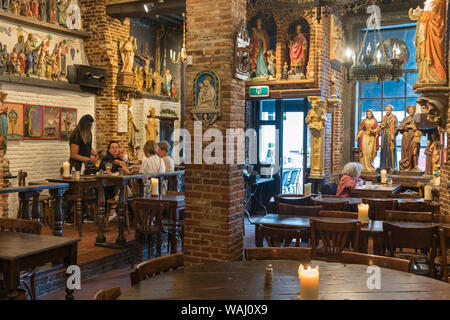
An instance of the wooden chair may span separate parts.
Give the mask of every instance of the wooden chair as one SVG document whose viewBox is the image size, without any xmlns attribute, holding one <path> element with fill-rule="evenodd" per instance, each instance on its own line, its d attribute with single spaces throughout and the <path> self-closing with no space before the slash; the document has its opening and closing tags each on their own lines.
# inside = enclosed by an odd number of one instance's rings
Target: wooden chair
<svg viewBox="0 0 450 320">
<path fill-rule="evenodd" d="M 432 212 L 422 212 L 402 211 L 386 210 L 384 214 L 385 221 L 411 222 L 432 222 Z"/>
<path fill-rule="evenodd" d="M 104 289 L 100 290 L 94 295 L 93 300 L 117 300 L 117 299 L 121 294 L 121 288 L 119 287 L 115 287 L 108 289 Z"/>
<path fill-rule="evenodd" d="M 342 257 L 342 251 L 348 248 L 351 241 L 353 250 L 353 251 L 357 250 L 361 225 L 359 222 L 344 222 L 346 223 L 322 221 L 314 219 L 310 219 L 310 226 L 312 249 L 312 258 L 323 258 L 328 261 L 341 261 Z M 319 239 L 322 243 L 322 247 L 319 249 Z"/>
<path fill-rule="evenodd" d="M 441 255 L 436 260 L 436 264 L 440 265 L 439 266 L 439 272 L 443 281 L 446 282 L 450 283 L 449 273 L 450 257 L 447 251 L 450 250 L 450 228 L 440 228 L 439 230 L 440 244 L 440 249 Z"/>
<path fill-rule="evenodd" d="M 387 252 L 388 256 L 405 258 L 413 262 L 411 268 L 413 273 L 421 275 L 429 274 L 432 278 L 434 271 L 434 262 L 436 258 L 438 226 L 422 227 L 405 227 L 384 221 L 383 224 L 383 230 Z M 406 252 L 402 249 L 412 249 L 430 252 L 427 255 L 419 254 L 415 252 Z M 400 252 L 396 252 L 398 248 L 402 248 Z"/>
<path fill-rule="evenodd" d="M 372 220 L 384 220 L 384 214 L 385 210 L 396 210 L 397 206 L 397 200 L 387 199 L 363 199 L 363 203 L 368 204 L 369 204 L 369 218 Z"/>
<path fill-rule="evenodd" d="M 296 247 L 300 247 L 300 239 L 305 239 L 309 238 L 309 234 L 308 230 L 304 229 L 284 228 L 274 227 L 270 227 L 262 225 L 258 227 L 261 235 L 262 243 L 257 244 L 258 247 L 264 247 L 264 239 L 269 247 L 289 247 L 295 238 L 296 240 Z"/>
<path fill-rule="evenodd" d="M 367 254 L 355 252 L 343 251 L 342 254 L 342 262 L 345 264 L 355 264 L 370 265 L 374 265 L 385 268 L 392 269 L 405 272 L 409 272 L 410 268 L 410 261 L 405 259 L 392 258 L 392 257 L 379 256 Z"/>
<path fill-rule="evenodd" d="M 134 285 L 139 282 L 157 275 L 163 272 L 167 272 L 184 266 L 184 257 L 183 253 L 176 254 L 160 257 L 143 262 L 136 266 L 136 269 L 130 273 L 131 284 Z"/>
<path fill-rule="evenodd" d="M 13 219 L 7 218 L 0 218 L 0 231 L 16 232 L 34 234 L 41 234 L 41 230 L 42 226 L 39 222 L 32 220 Z M 36 300 L 35 279 L 35 270 L 34 268 L 29 271 L 20 275 L 20 284 L 24 286 L 28 292 L 32 300 Z M 26 283 L 29 279 L 30 284 Z"/>
<path fill-rule="evenodd" d="M 285 215 L 306 216 L 311 216 L 315 217 L 319 216 L 319 212 L 324 209 L 323 208 L 322 206 L 305 206 L 293 205 L 282 203 L 280 203 L 278 207 L 278 213 L 281 215 Z"/>
<path fill-rule="evenodd" d="M 323 210 L 319 212 L 319 217 L 339 218 L 356 219 L 357 221 L 358 217 L 358 213 L 343 211 L 335 211 L 327 210 Z"/>
<path fill-rule="evenodd" d="M 152 246 L 151 245 L 153 236 L 156 236 L 157 240 L 156 248 L 157 252 L 157 257 L 161 256 L 162 236 L 164 229 L 162 222 L 163 207 L 163 203 L 149 203 L 142 207 L 136 207 L 135 218 L 135 239 L 133 261 L 132 265 L 137 252 L 138 262 L 140 262 L 142 258 L 142 241 L 145 236 L 149 237 L 148 238 L 148 255 L 150 258 L 151 250 Z"/>
<path fill-rule="evenodd" d="M 310 206 L 314 206 L 314 203 L 311 197 L 306 197 L 302 194 L 291 194 L 287 195 L 276 195 L 274 196 L 275 200 L 275 205 L 276 203 L 277 208 L 280 203 L 283 203 L 293 205 Z"/>
<path fill-rule="evenodd" d="M 245 248 L 245 256 L 246 260 L 292 260 L 305 261 L 309 262 L 311 259 L 311 248 L 286 247 L 284 248 Z"/>
<path fill-rule="evenodd" d="M 345 211 L 349 210 L 348 209 L 348 201 L 344 200 L 340 201 L 335 201 L 331 202 L 315 200 L 314 202 L 316 206 L 322 206 L 324 211 L 325 210 Z"/>
<path fill-rule="evenodd" d="M 433 212 L 433 208 L 428 204 L 426 202 L 412 201 L 404 202 L 402 201 L 397 203 L 397 209 L 400 211 L 405 211 L 424 212 Z"/>
<path fill-rule="evenodd" d="M 450 215 L 438 214 L 434 214 L 433 217 L 433 222 L 435 223 L 450 224 Z"/>
</svg>

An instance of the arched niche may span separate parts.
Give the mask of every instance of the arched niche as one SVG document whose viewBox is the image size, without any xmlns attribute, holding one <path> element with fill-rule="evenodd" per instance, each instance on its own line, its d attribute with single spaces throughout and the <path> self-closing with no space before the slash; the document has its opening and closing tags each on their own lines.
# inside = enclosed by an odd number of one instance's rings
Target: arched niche
<svg viewBox="0 0 450 320">
<path fill-rule="evenodd" d="M 299 76 L 298 72 L 302 73 L 304 77 L 307 73 L 307 67 L 310 59 L 311 37 L 311 28 L 307 20 L 303 18 L 301 18 L 294 22 L 290 24 L 287 32 L 286 47 L 286 61 L 288 65 L 290 73 L 290 76 L 298 77 Z M 291 44 L 294 47 L 293 52 L 293 57 L 297 57 L 298 49 L 296 53 L 295 48 L 298 48 L 298 44 L 301 41 L 302 37 L 298 35 L 298 25 L 301 29 L 301 34 L 306 40 L 307 45 L 306 50 L 303 48 L 304 61 L 301 67 L 298 66 L 298 60 L 294 64 L 291 57 Z M 292 73 L 296 72 L 296 74 L 291 74 Z M 297 47 L 294 45 L 297 44 Z"/>
<path fill-rule="evenodd" d="M 275 20 L 271 14 L 269 13 L 260 12 L 251 19 L 248 24 L 248 28 L 250 36 L 252 52 L 251 53 L 251 78 L 255 78 L 263 80 L 269 80 L 269 74 L 272 74 L 274 80 L 276 73 L 276 63 L 271 67 L 275 70 L 270 70 L 269 61 L 270 60 L 268 52 L 271 51 L 275 59 L 276 55 L 277 33 L 277 28 Z M 264 59 L 268 73 L 267 78 L 258 76 L 256 72 L 256 68 L 258 57 Z M 260 39 L 263 38 L 267 41 L 267 46 L 266 50 L 259 51 L 259 41 L 255 39 Z M 258 28 L 259 20 L 261 21 L 261 30 Z M 262 57 L 258 56 L 262 53 Z"/>
</svg>

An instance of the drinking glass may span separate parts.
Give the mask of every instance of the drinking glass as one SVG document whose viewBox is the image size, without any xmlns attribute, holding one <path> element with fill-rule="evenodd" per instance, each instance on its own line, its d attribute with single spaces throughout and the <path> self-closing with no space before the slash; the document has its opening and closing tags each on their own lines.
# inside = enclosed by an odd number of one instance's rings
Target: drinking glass
<svg viewBox="0 0 450 320">
<path fill-rule="evenodd" d="M 112 162 L 106 162 L 105 165 L 106 171 L 107 173 L 111 173 L 112 168 L 113 164 Z"/>
</svg>

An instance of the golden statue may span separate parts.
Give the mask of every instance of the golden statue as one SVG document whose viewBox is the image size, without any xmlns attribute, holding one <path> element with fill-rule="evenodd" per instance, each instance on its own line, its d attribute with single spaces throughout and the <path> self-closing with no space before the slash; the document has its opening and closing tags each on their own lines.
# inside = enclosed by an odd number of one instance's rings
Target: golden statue
<svg viewBox="0 0 450 320">
<path fill-rule="evenodd" d="M 411 20 L 417 21 L 416 33 L 415 37 L 416 59 L 419 71 L 418 78 L 418 83 L 447 83 L 446 70 L 445 54 L 444 50 L 446 5 L 444 0 L 426 0 L 424 10 L 419 7 L 409 10 L 409 16 Z"/>
<path fill-rule="evenodd" d="M 137 41 L 134 37 L 130 36 L 127 41 L 126 41 L 122 44 L 121 42 L 120 50 L 123 66 L 121 70 L 121 72 L 126 73 L 132 73 L 133 71 L 134 59 L 134 53 L 137 48 Z"/>
<path fill-rule="evenodd" d="M 164 81 L 163 77 L 156 71 L 153 74 L 154 87 L 153 94 L 157 95 L 161 95 L 162 84 Z"/>
<path fill-rule="evenodd" d="M 142 91 L 144 87 L 144 73 L 142 65 L 141 67 L 139 67 L 135 68 L 134 72 L 135 78 L 135 84 L 137 88 L 138 91 Z"/>
<path fill-rule="evenodd" d="M 323 154 L 324 132 L 326 116 L 324 111 L 321 105 L 322 103 L 319 97 L 309 97 L 312 107 L 309 112 L 305 120 L 308 125 L 311 135 L 311 170 L 310 175 L 312 176 L 319 177 L 323 175 L 323 162 L 322 160 Z"/>
<path fill-rule="evenodd" d="M 155 109 L 152 107 L 150 107 L 149 110 L 150 115 L 147 117 L 148 121 L 146 125 L 145 124 L 146 134 L 146 140 L 149 141 L 157 141 L 158 131 L 157 126 L 157 122 L 155 118 Z"/>
</svg>

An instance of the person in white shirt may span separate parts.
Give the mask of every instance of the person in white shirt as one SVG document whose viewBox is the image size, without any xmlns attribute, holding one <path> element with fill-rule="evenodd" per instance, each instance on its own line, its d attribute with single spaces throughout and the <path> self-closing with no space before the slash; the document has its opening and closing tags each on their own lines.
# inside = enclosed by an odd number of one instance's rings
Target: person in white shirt
<svg viewBox="0 0 450 320">
<path fill-rule="evenodd" d="M 166 170 L 164 161 L 157 155 L 157 147 L 155 141 L 147 141 L 143 148 L 143 151 L 145 155 L 145 159 L 143 161 L 140 169 L 140 173 L 146 174 L 159 173 L 164 173 Z M 146 180 L 146 191 L 147 193 L 150 186 L 149 181 L 150 180 Z"/>
<path fill-rule="evenodd" d="M 169 155 L 170 144 L 166 141 L 161 141 L 158 145 L 158 151 L 157 153 L 160 158 L 162 158 L 165 164 L 166 171 L 164 172 L 171 172 L 175 171 L 174 162 L 174 161 Z"/>
</svg>

